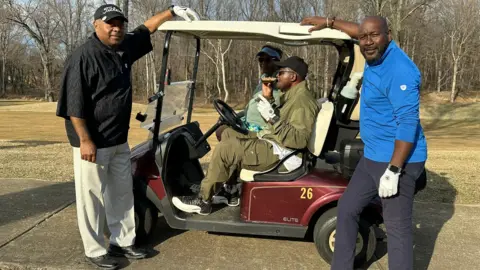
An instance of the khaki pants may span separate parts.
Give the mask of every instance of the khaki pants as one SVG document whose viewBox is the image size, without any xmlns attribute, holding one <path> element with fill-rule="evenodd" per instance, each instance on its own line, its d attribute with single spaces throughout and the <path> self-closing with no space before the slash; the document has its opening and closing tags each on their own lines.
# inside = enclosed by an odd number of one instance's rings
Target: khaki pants
<svg viewBox="0 0 480 270">
<path fill-rule="evenodd" d="M 135 231 L 134 208 L 130 156 L 130 150 L 127 142 L 113 147 L 97 149 L 96 158 L 96 163 L 92 163 L 81 159 L 80 148 L 73 148 L 75 183 L 77 215 L 79 229 L 83 244 L 85 253 L 87 257 L 95 257 L 103 255 L 107 253 L 104 243 L 104 225 L 105 219 L 111 234 L 110 243 L 123 247 L 133 245 L 135 238 Z"/>
<path fill-rule="evenodd" d="M 217 183 L 224 183 L 232 177 L 237 172 L 243 168 L 251 170 L 263 171 L 273 167 L 279 161 L 278 156 L 274 155 L 271 144 L 256 137 L 255 133 L 250 133 L 246 135 L 241 134 L 228 127 L 221 133 L 221 141 L 214 149 L 206 176 L 201 184 L 200 194 L 204 200 L 210 199 L 217 191 Z"/>
</svg>

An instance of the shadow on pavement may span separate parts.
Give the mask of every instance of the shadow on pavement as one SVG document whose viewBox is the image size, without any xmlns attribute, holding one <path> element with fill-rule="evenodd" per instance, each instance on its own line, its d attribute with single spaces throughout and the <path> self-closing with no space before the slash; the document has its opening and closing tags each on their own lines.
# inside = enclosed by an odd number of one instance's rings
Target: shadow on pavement
<svg viewBox="0 0 480 270">
<path fill-rule="evenodd" d="M 425 189 L 416 194 L 413 215 L 414 251 L 414 269 L 419 270 L 428 269 L 433 255 L 437 238 L 443 227 L 454 215 L 455 208 L 454 204 L 457 192 L 455 188 L 450 184 L 447 178 L 434 172 L 427 170 L 427 185 Z M 380 240 L 377 244 L 377 248 L 374 256 L 379 260 L 387 254 L 387 238 Z M 435 191 L 436 192 L 441 191 L 441 196 L 432 196 L 427 193 Z M 379 236 L 379 238 L 387 237 L 382 231 Z M 437 210 L 440 208 L 434 203 L 441 203 L 441 211 Z"/>
<path fill-rule="evenodd" d="M 141 245 L 142 248 L 145 248 L 153 253 L 148 257 L 153 257 L 158 254 L 158 251 L 154 250 L 154 248 L 170 238 L 181 234 L 185 232 L 184 230 L 180 230 L 172 228 L 167 224 L 167 222 L 163 216 L 160 216 L 159 218 L 151 239 Z"/>
<path fill-rule="evenodd" d="M 117 262 L 119 267 L 117 268 L 119 269 L 123 269 L 128 267 L 129 265 L 130 267 L 131 261 L 130 263 L 129 259 L 122 257 L 114 257 L 114 258 Z M 94 265 L 92 264 L 91 264 L 92 266 Z"/>
<path fill-rule="evenodd" d="M 0 195 L 0 205 L 2 209 L 0 212 L 0 227 L 4 225 L 24 219 L 36 215 L 51 212 L 55 210 L 62 205 L 70 201 L 74 200 L 75 196 L 74 186 L 74 182 L 64 182 L 60 183 L 27 189 L 23 191 L 16 192 Z"/>
</svg>

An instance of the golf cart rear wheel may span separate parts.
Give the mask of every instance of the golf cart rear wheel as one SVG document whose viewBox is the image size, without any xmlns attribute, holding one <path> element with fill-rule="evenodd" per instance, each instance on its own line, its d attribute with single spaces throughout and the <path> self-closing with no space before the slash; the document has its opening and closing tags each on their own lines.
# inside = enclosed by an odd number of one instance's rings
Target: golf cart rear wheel
<svg viewBox="0 0 480 270">
<path fill-rule="evenodd" d="M 317 250 L 322 258 L 328 263 L 331 264 L 333 259 L 337 219 L 337 207 L 327 210 L 319 219 L 318 219 L 314 228 L 314 240 Z M 367 221 L 363 219 L 360 219 L 359 226 L 359 232 L 357 236 L 355 255 L 355 267 L 359 267 L 363 265 L 373 257 L 376 247 L 377 240 L 375 234 L 374 227 Z"/>
<path fill-rule="evenodd" d="M 144 197 L 140 196 L 135 196 L 134 201 L 135 223 L 136 238 L 135 242 L 138 244 L 145 243 L 152 235 L 156 225 L 158 218 L 158 212 L 155 206 Z"/>
</svg>

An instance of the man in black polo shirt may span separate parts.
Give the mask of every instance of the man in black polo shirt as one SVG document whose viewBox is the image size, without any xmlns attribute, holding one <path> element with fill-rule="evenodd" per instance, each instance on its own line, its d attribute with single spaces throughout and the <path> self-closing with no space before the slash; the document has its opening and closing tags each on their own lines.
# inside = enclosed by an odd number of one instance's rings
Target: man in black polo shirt
<svg viewBox="0 0 480 270">
<path fill-rule="evenodd" d="M 192 10 L 186 7 L 172 6 L 167 10 L 157 14 L 125 36 L 124 23 L 129 21 L 117 6 L 109 4 L 98 8 L 94 15 L 94 23 L 95 33 L 82 45 L 71 54 L 65 64 L 56 116 L 65 118 L 66 133 L 73 150 L 77 213 L 79 229 L 87 258 L 99 267 L 106 269 L 115 269 L 119 264 L 108 255 L 123 256 L 133 259 L 146 258 L 146 253 L 134 247 L 135 231 L 134 209 L 129 145 L 127 141 L 132 102 L 131 68 L 134 62 L 152 50 L 150 36 L 164 22 L 177 15 L 191 22 L 190 15 L 195 20 L 199 19 L 198 15 Z M 104 244 L 103 231 L 105 218 L 111 233 L 108 254 Z"/>
</svg>

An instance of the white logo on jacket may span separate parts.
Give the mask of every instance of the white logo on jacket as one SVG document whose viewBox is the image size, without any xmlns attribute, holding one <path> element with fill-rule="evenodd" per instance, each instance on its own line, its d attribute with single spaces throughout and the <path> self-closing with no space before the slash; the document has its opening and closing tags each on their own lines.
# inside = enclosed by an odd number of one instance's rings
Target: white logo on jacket
<svg viewBox="0 0 480 270">
<path fill-rule="evenodd" d="M 400 88 L 403 92 L 404 91 L 407 89 L 407 86 L 405 85 L 401 85 Z"/>
</svg>

